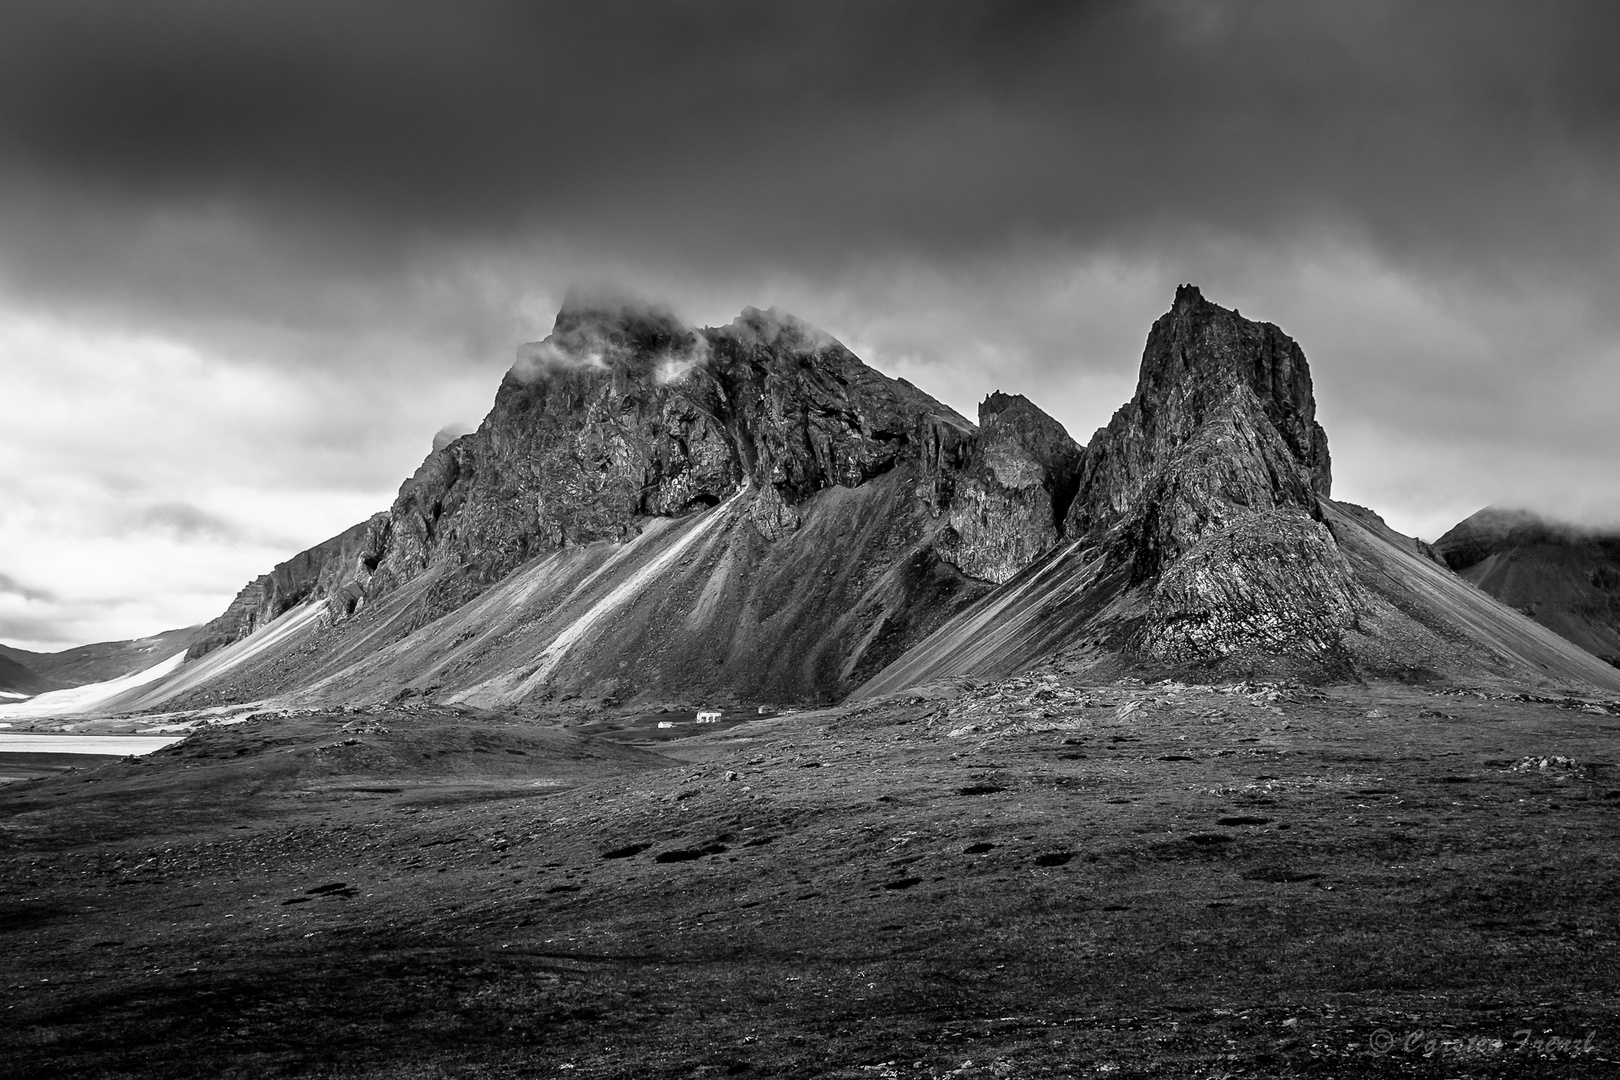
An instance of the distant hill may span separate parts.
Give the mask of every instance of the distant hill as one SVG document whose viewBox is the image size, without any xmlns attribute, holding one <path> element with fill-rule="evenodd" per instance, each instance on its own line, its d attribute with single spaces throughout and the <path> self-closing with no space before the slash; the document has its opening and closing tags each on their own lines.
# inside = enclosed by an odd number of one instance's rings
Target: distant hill
<svg viewBox="0 0 1620 1080">
<path fill-rule="evenodd" d="M 1532 512 L 1492 506 L 1481 510 L 1449 530 L 1433 546 L 1452 569 L 1491 595 L 1609 663 L 1620 666 L 1620 532 L 1596 531 L 1551 520 Z"/>
<path fill-rule="evenodd" d="M 50 653 L 40 653 L 0 645 L 0 690 L 13 688 L 31 694 L 110 680 L 145 669 L 187 648 L 201 627 L 189 627 L 167 631 L 140 639 L 95 643 Z"/>
<path fill-rule="evenodd" d="M 59 687 L 49 680 L 42 677 L 35 671 L 4 653 L 9 651 L 0 646 L 0 695 L 22 695 L 31 696 Z"/>
</svg>

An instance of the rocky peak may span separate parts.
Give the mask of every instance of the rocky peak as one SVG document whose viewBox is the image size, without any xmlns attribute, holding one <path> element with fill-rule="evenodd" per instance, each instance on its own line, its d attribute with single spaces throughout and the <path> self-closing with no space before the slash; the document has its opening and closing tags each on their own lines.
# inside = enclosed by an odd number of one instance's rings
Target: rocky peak
<svg viewBox="0 0 1620 1080">
<path fill-rule="evenodd" d="M 1059 473 L 1072 474 L 1083 451 L 1059 422 L 1021 395 L 1010 395 L 998 390 L 985 397 L 978 410 L 981 443 L 1005 442 L 1016 445 L 1036 461 Z"/>
<path fill-rule="evenodd" d="M 521 345 L 507 381 L 525 385 L 573 373 L 600 378 L 612 375 L 645 379 L 656 377 L 658 362 L 671 357 L 689 357 L 703 348 L 702 338 L 666 308 L 622 298 L 585 297 L 571 293 L 556 316 L 552 332 L 544 340 Z"/>
<path fill-rule="evenodd" d="M 1130 581 L 1148 590 L 1148 611 L 1132 641 L 1133 650 L 1163 659 L 1190 661 L 1294 650 L 1315 663 L 1334 653 L 1339 636 L 1355 622 L 1357 593 L 1348 565 L 1323 521 L 1318 498 L 1327 496 L 1331 481 L 1326 435 L 1317 423 L 1309 369 L 1300 347 L 1274 324 L 1253 321 L 1210 302 L 1194 286 L 1184 285 L 1148 335 L 1135 395 L 1092 440 L 1080 465 L 1078 488 L 1065 521 L 1067 535 L 1099 548 L 1113 565 L 1128 569 Z"/>
<path fill-rule="evenodd" d="M 368 564 L 367 555 L 375 541 L 376 532 L 387 524 L 387 515 L 378 515 L 298 554 L 245 585 L 222 614 L 198 629 L 188 644 L 187 657 L 194 660 L 250 634 L 300 603 L 315 600 L 327 600 L 330 614 L 340 617 L 353 612 L 360 604 L 374 561 Z"/>
<path fill-rule="evenodd" d="M 1148 419 L 1149 428 L 1163 428 L 1167 437 L 1186 437 L 1208 417 L 1236 406 L 1233 398 L 1251 396 L 1308 476 L 1314 493 L 1324 496 L 1330 495 L 1331 474 L 1326 435 L 1316 421 L 1312 381 L 1307 362 L 1297 343 L 1273 324 L 1252 321 L 1206 300 L 1195 285 L 1180 286 L 1170 311 L 1155 322 L 1149 336 L 1133 403 Z"/>
<path fill-rule="evenodd" d="M 941 556 L 970 576 L 1000 584 L 1006 581 L 1058 542 L 1064 514 L 1073 492 L 1082 451 L 1059 423 L 1023 397 L 995 391 L 979 407 L 979 432 L 951 481 L 947 529 L 936 545 Z"/>
<path fill-rule="evenodd" d="M 587 290 L 576 287 L 567 293 L 554 320 L 552 337 L 565 340 L 577 336 L 602 336 L 616 339 L 622 343 L 634 342 L 645 346 L 656 346 L 660 339 L 677 338 L 691 334 L 691 330 L 666 306 L 644 300 L 626 293 L 600 289 Z"/>
<path fill-rule="evenodd" d="M 1331 478 L 1326 436 L 1317 422 L 1308 366 L 1298 345 L 1273 324 L 1254 322 L 1206 300 L 1195 286 L 1180 286 L 1170 311 L 1155 322 L 1148 336 L 1135 395 L 1093 439 L 1082 465 L 1078 491 L 1067 518 L 1068 535 L 1098 539 L 1130 519 L 1140 575 L 1147 575 L 1188 547 L 1208 526 L 1225 520 L 1233 509 L 1266 510 L 1289 505 L 1317 519 L 1316 499 L 1329 493 Z"/>
<path fill-rule="evenodd" d="M 831 349 L 847 351 L 836 339 L 814 326 L 773 306 L 763 311 L 750 305 L 744 308 L 738 317 L 720 331 L 740 341 L 789 353 L 807 355 Z"/>
<path fill-rule="evenodd" d="M 463 602 L 537 553 L 570 544 L 630 540 L 650 516 L 679 516 L 714 506 L 748 488 L 743 509 L 765 539 L 775 540 L 799 527 L 799 503 L 830 486 L 855 487 L 908 461 L 920 466 L 922 495 L 938 504 L 943 475 L 960 463 L 974 426 L 915 387 L 872 370 L 833 337 L 783 311 L 749 308 L 726 327 L 694 329 L 664 308 L 617 296 L 570 294 L 546 339 L 522 346 L 479 432 L 439 448 L 402 488 L 378 542 L 372 589 L 386 591 L 436 565 L 453 565 L 455 586 L 440 606 Z"/>
</svg>

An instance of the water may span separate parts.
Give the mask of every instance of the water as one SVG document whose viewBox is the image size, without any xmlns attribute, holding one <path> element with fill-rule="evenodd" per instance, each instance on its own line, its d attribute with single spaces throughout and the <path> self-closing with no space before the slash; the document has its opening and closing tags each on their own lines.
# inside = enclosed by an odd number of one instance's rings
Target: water
<svg viewBox="0 0 1620 1080">
<path fill-rule="evenodd" d="M 0 753 L 35 753 L 100 755 L 109 756 L 144 755 L 181 740 L 182 736 L 74 735 L 64 734 L 13 733 L 0 733 Z"/>
</svg>

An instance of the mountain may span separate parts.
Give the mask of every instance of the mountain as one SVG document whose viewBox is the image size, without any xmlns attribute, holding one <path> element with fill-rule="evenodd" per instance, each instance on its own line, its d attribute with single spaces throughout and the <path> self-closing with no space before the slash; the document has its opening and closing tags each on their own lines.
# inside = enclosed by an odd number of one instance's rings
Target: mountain
<svg viewBox="0 0 1620 1080">
<path fill-rule="evenodd" d="M 1611 664 L 1620 666 L 1620 533 L 1597 531 L 1552 521 L 1529 511 L 1488 507 L 1460 522 L 1435 542 L 1435 549 L 1453 570 L 1494 597 Z"/>
<path fill-rule="evenodd" d="M 1183 286 L 1148 336 L 1135 395 L 1089 443 L 1080 462 L 1078 489 L 1065 517 L 1065 540 L 898 659 L 856 694 L 873 697 L 944 677 L 1001 678 L 1050 659 L 1071 668 L 1219 677 L 1278 676 L 1318 679 L 1371 675 L 1410 679 L 1547 680 L 1620 687 L 1615 673 L 1523 617 L 1483 597 L 1443 569 L 1417 542 L 1393 532 L 1371 511 L 1332 502 L 1330 458 L 1304 353 L 1282 330 L 1211 303 L 1193 286 Z"/>
<path fill-rule="evenodd" d="M 1081 450 L 1054 421 L 1021 396 L 994 393 L 981 406 L 979 427 L 913 386 L 878 374 L 832 338 L 786 314 L 749 309 L 728 326 L 692 330 L 661 309 L 625 301 L 565 303 L 547 340 L 521 348 L 480 428 L 435 450 L 404 485 L 390 510 L 290 560 L 248 586 L 200 635 L 187 667 L 141 701 L 197 704 L 291 692 L 318 698 L 426 693 L 482 705 L 608 697 L 708 701 L 832 701 L 845 696 L 939 624 L 1058 541 Z"/>
<path fill-rule="evenodd" d="M 997 392 L 982 402 L 975 425 L 907 382 L 880 375 L 833 338 L 787 314 L 749 308 L 727 326 L 692 329 L 661 308 L 619 299 L 569 298 L 546 340 L 522 347 L 478 430 L 438 444 L 384 512 L 285 562 L 246 587 L 221 616 L 202 629 L 181 669 L 120 699 L 121 708 L 176 708 L 265 699 L 315 705 L 417 696 L 482 707 L 556 708 L 817 702 L 888 693 L 947 676 L 1002 677 L 1046 662 L 1094 673 L 1333 679 L 1365 677 L 1620 686 L 1616 671 L 1453 576 L 1421 543 L 1393 532 L 1373 512 L 1331 500 L 1331 460 L 1303 350 L 1278 328 L 1213 304 L 1186 285 L 1148 334 L 1135 395 L 1084 448 L 1025 397 Z"/>
</svg>

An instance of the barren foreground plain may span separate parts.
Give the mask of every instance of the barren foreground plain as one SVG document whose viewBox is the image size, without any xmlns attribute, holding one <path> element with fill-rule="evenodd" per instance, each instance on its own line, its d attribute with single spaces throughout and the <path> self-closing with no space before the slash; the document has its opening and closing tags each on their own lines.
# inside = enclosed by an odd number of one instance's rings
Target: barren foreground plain
<svg viewBox="0 0 1620 1080">
<path fill-rule="evenodd" d="M 1151 1077 L 1611 1077 L 1620 1074 L 1620 775 L 1614 764 L 1620 702 L 1388 685 L 1114 683 L 1094 686 L 1054 667 L 1001 683 L 940 682 L 915 693 L 758 720 L 638 747 L 639 727 L 411 704 L 272 714 L 199 732 L 152 755 L 0 786 L 0 1056 L 6 1077 Z"/>
</svg>

